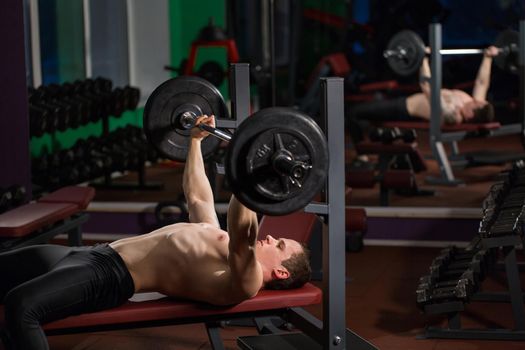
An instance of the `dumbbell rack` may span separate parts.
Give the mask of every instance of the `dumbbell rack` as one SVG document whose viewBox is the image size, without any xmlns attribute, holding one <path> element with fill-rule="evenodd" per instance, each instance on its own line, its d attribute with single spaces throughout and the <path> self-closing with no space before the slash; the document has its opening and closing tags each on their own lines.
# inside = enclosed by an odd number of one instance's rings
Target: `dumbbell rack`
<svg viewBox="0 0 525 350">
<path fill-rule="evenodd" d="M 424 310 L 426 314 L 447 314 L 448 320 L 448 328 L 427 327 L 424 333 L 420 338 L 473 339 L 494 340 L 525 340 L 525 317 L 523 299 L 523 294 L 520 284 L 520 279 L 518 266 L 516 256 L 516 247 L 522 243 L 521 237 L 516 236 L 502 237 L 482 239 L 482 246 L 485 248 L 502 248 L 505 273 L 508 283 L 508 292 L 477 292 L 469 299 L 473 302 L 486 302 L 511 303 L 514 321 L 514 329 L 496 329 L 492 328 L 484 329 L 467 329 L 461 327 L 461 312 L 465 310 L 465 306 L 463 302 L 457 301 L 432 305 L 427 305 Z"/>
<path fill-rule="evenodd" d="M 323 265 L 323 321 L 319 320 L 302 308 L 290 308 L 281 317 L 306 333 L 267 334 L 258 336 L 238 338 L 237 343 L 242 349 L 319 349 L 319 345 L 324 349 L 349 349 L 372 350 L 377 348 L 350 330 L 346 328 L 345 302 L 345 210 L 344 183 L 344 132 L 343 121 L 344 109 L 343 78 L 323 78 L 321 82 L 322 89 L 321 100 L 324 125 L 320 125 L 327 135 L 330 161 L 326 187 L 326 201 L 322 203 L 310 203 L 304 210 L 322 216 L 329 229 L 324 233 L 322 243 Z M 249 64 L 232 64 L 230 72 L 230 95 L 232 99 L 232 114 L 235 120 L 217 120 L 217 127 L 236 127 L 244 117 L 249 116 Z"/>
<path fill-rule="evenodd" d="M 479 329 L 461 328 L 461 312 L 465 310 L 465 303 L 459 300 L 425 305 L 424 310 L 425 314 L 447 314 L 448 320 L 448 328 L 428 327 L 420 338 L 476 339 L 509 340 L 525 340 L 525 323 L 524 294 L 521 286 L 518 263 L 516 256 L 516 248 L 524 243 L 522 225 L 522 217 L 525 207 L 525 203 L 519 208 L 513 231 L 499 237 L 494 231 L 498 226 L 499 218 L 490 226 L 486 225 L 487 221 L 486 214 L 480 225 L 480 237 L 477 237 L 481 249 L 497 251 L 501 250 L 503 265 L 508 284 L 506 292 L 498 292 L 480 291 L 476 292 L 470 297 L 470 301 L 506 303 L 510 302 L 514 321 L 514 329 L 495 328 Z M 505 198 L 498 200 L 504 203 Z M 495 208 L 499 211 L 502 208 Z M 513 192 L 509 189 L 508 193 Z"/>
<path fill-rule="evenodd" d="M 161 190 L 164 186 L 164 184 L 160 182 L 146 182 L 146 158 L 142 153 L 137 170 L 137 182 L 130 181 L 122 182 L 124 181 L 114 182 L 110 168 L 106 170 L 102 180 L 91 182 L 89 185 L 96 188 L 101 189 L 130 190 Z M 104 116 L 102 119 L 102 133 L 101 138 L 107 137 L 110 133 L 109 128 L 109 116 Z"/>
</svg>

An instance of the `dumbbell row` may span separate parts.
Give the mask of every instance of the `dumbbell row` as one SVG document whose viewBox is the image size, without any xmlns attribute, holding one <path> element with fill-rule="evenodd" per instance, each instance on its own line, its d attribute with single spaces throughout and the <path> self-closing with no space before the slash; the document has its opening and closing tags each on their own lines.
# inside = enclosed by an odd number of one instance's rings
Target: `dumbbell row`
<svg viewBox="0 0 525 350">
<path fill-rule="evenodd" d="M 484 279 L 488 272 L 494 265 L 497 256 L 493 250 L 483 250 L 475 252 L 471 251 L 463 251 L 456 248 L 455 253 L 449 252 L 437 257 L 433 262 L 429 269 L 430 273 L 420 278 L 418 286 L 416 290 L 417 302 L 421 307 L 430 303 L 449 301 L 461 301 L 466 302 L 479 288 L 480 281 Z M 453 260 L 439 260 L 450 254 Z M 455 260 L 460 258 L 466 258 L 463 260 Z M 467 257 L 473 254 L 470 260 Z"/>
<path fill-rule="evenodd" d="M 421 308 L 428 304 L 435 303 L 440 303 L 450 301 L 458 301 L 467 302 L 474 293 L 478 290 L 478 286 L 472 282 L 471 278 L 462 278 L 463 274 L 459 279 L 452 280 L 441 285 L 441 286 L 433 288 L 427 288 L 419 286 L 416 290 L 416 299 L 417 303 Z"/>
<path fill-rule="evenodd" d="M 98 78 L 94 80 L 89 79 L 72 83 L 56 84 L 51 84 L 47 86 L 42 86 L 37 89 L 29 88 L 29 102 L 31 135 L 37 137 L 47 132 L 63 131 L 69 128 L 73 128 L 93 122 L 110 115 L 120 116 L 124 110 L 132 110 L 137 107 L 140 97 L 139 89 L 128 86 L 111 90 L 112 82 L 106 79 Z"/>
<path fill-rule="evenodd" d="M 492 250 L 469 251 L 456 248 L 455 252 L 444 252 L 434 259 L 429 268 L 429 273 L 420 278 L 420 284 L 430 288 L 440 282 L 449 280 L 453 278 L 458 277 L 463 274 L 463 271 L 468 270 L 472 272 L 472 280 L 475 284 L 478 279 L 483 279 L 486 274 L 492 267 L 496 260 L 497 254 Z"/>
<path fill-rule="evenodd" d="M 33 160 L 33 179 L 34 183 L 47 188 L 53 188 L 60 185 L 76 183 L 100 177 L 109 172 L 131 170 L 137 170 L 146 160 L 153 162 L 158 161 L 158 153 L 147 144 L 140 128 L 132 127 L 125 127 L 111 133 L 103 139 L 95 137 L 91 137 L 85 140 L 79 140 L 72 148 L 39 157 Z"/>
<path fill-rule="evenodd" d="M 494 184 L 491 188 L 483 203 L 483 218 L 480 223 L 479 234 L 484 237 L 517 234 L 522 234 L 522 226 L 525 195 L 525 176 L 522 161 L 513 166 L 511 170 L 507 172 L 505 177 L 500 181 Z"/>
</svg>

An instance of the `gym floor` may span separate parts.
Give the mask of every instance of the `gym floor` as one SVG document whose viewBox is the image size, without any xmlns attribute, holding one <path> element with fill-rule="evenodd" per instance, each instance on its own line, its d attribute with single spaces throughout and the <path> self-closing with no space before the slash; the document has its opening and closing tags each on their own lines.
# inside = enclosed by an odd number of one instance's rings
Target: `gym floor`
<svg viewBox="0 0 525 350">
<path fill-rule="evenodd" d="M 420 312 L 415 303 L 415 288 L 419 277 L 426 272 L 431 261 L 439 250 L 435 248 L 391 247 L 367 246 L 361 253 L 347 253 L 347 275 L 349 279 L 346 294 L 346 307 L 347 327 L 371 342 L 381 349 L 390 350 L 434 350 L 447 349 L 462 350 L 523 349 L 523 342 L 513 341 L 501 341 L 416 339 L 426 325 L 444 325 L 443 317 L 434 317 L 428 318 Z M 49 337 L 50 349 L 59 350 L 74 349 L 78 350 L 103 349 L 123 350 L 146 349 L 210 349 L 205 329 L 202 324 L 188 325 L 71 335 Z M 485 327 L 497 328 L 502 327 L 513 328 L 510 306 L 484 303 L 470 303 L 462 319 L 464 327 L 480 328 Z M 225 327 L 221 333 L 227 349 L 236 349 L 236 337 L 255 334 L 254 328 L 235 327 Z M 482 284 L 488 290 L 501 290 L 504 286 L 504 280 L 497 275 Z M 321 305 L 306 308 L 315 315 L 321 317 Z M 523 260 L 521 251 L 518 256 Z"/>
</svg>

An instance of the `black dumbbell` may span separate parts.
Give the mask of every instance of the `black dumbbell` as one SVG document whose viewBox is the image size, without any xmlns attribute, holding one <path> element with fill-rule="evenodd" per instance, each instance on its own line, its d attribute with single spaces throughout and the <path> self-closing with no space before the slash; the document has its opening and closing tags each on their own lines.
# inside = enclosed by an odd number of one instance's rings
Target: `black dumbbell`
<svg viewBox="0 0 525 350">
<path fill-rule="evenodd" d="M 82 81 L 76 80 L 78 81 L 73 82 L 71 86 L 75 95 L 90 100 L 92 103 L 92 112 L 89 118 L 89 122 L 95 122 L 103 118 L 109 114 L 110 107 L 108 99 L 104 96 L 95 92 L 90 90 L 89 85 Z"/>
<path fill-rule="evenodd" d="M 128 103 L 125 99 L 124 90 L 121 88 L 116 88 L 112 91 L 111 96 L 111 105 L 112 107 L 111 114 L 116 117 L 120 117 Z"/>
<path fill-rule="evenodd" d="M 71 109 L 70 105 L 59 102 L 50 98 L 47 93 L 45 86 L 42 86 L 37 89 L 29 88 L 29 105 L 35 107 L 45 109 L 47 110 L 50 118 L 48 121 L 46 131 L 49 132 L 62 131 L 66 130 L 71 114 Z"/>
<path fill-rule="evenodd" d="M 74 104 L 69 101 L 57 98 L 51 93 L 52 89 L 47 86 L 40 86 L 39 88 L 30 92 L 30 103 L 43 103 L 56 108 L 55 118 L 57 118 L 56 125 L 56 129 L 60 131 L 64 131 L 69 128 L 71 123 L 71 119 L 74 118 L 72 114 L 77 112 Z"/>
<path fill-rule="evenodd" d="M 160 157 L 157 151 L 148 143 L 146 138 L 141 128 L 139 128 L 132 126 L 127 126 L 127 127 L 120 129 L 119 138 L 118 142 L 122 147 L 127 148 L 134 149 L 138 151 L 138 156 L 144 161 L 157 162 Z"/>
<path fill-rule="evenodd" d="M 12 195 L 11 192 L 5 189 L 0 188 L 0 213 L 3 213 L 9 210 L 11 203 L 12 199 Z"/>
<path fill-rule="evenodd" d="M 30 104 L 29 107 L 30 129 L 30 137 L 40 137 L 48 131 L 48 123 L 51 118 L 49 111 L 45 108 L 39 106 L 35 106 Z"/>
<path fill-rule="evenodd" d="M 458 279 L 455 285 L 445 287 L 431 288 L 430 289 L 424 288 L 418 288 L 416 291 L 416 298 L 418 305 L 422 306 L 433 303 L 440 303 L 450 301 L 461 301 L 466 302 L 472 295 L 474 291 L 474 287 L 469 279 Z"/>
<path fill-rule="evenodd" d="M 81 94 L 77 86 L 71 83 L 64 83 L 61 87 L 62 93 L 69 98 L 74 100 L 79 101 L 84 105 L 85 111 L 81 116 L 79 123 L 81 125 L 85 125 L 94 120 L 98 120 L 102 114 L 101 109 L 94 99 L 88 97 Z"/>
<path fill-rule="evenodd" d="M 6 190 L 10 192 L 12 198 L 11 207 L 17 207 L 25 203 L 26 201 L 26 196 L 27 192 L 24 186 L 20 185 L 11 185 L 13 186 L 9 186 Z"/>
<path fill-rule="evenodd" d="M 126 111 L 127 110 L 135 110 L 137 107 L 139 103 L 140 99 L 140 91 L 137 87 L 132 87 L 128 85 L 124 87 L 123 91 L 125 98 L 124 100 L 127 102 L 125 106 Z"/>
<path fill-rule="evenodd" d="M 93 82 L 94 83 L 94 87 L 97 91 L 104 92 L 111 92 L 113 85 L 112 81 L 109 79 L 101 77 L 97 77 Z"/>
<path fill-rule="evenodd" d="M 79 98 L 74 95 L 70 95 L 67 90 L 63 86 L 56 84 L 50 84 L 45 87 L 46 93 L 53 102 L 59 104 L 63 106 L 68 106 L 70 110 L 69 117 L 67 121 L 67 128 L 77 128 L 79 125 L 84 124 L 84 121 L 88 120 L 90 113 L 90 106 L 86 100 Z"/>
<path fill-rule="evenodd" d="M 72 113 L 70 124 L 70 128 L 77 128 L 78 126 L 87 124 L 90 120 L 91 116 L 94 112 L 93 101 L 89 99 L 77 94 L 72 84 L 68 83 L 65 83 L 61 85 L 56 84 L 48 86 L 48 90 L 55 99 L 67 102 L 75 106 L 75 110 Z"/>
<path fill-rule="evenodd" d="M 370 140 L 376 142 L 381 142 L 385 144 L 390 144 L 397 140 L 402 140 L 406 143 L 410 143 L 415 141 L 417 137 L 416 131 L 413 129 L 386 128 L 385 128 L 378 128 L 371 131 L 369 135 Z"/>
<path fill-rule="evenodd" d="M 96 100 L 100 107 L 101 111 L 99 118 L 103 118 L 109 116 L 113 109 L 112 102 L 113 104 L 111 90 L 108 91 L 104 83 L 97 84 L 97 80 L 87 80 L 77 85 L 78 89 L 86 96 Z M 112 85 L 110 81 L 109 86 Z"/>
</svg>

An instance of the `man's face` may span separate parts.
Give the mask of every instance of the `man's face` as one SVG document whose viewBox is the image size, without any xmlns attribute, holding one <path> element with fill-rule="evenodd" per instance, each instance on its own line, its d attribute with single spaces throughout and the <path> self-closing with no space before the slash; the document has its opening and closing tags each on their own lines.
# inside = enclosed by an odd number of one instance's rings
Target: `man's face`
<svg viewBox="0 0 525 350">
<path fill-rule="evenodd" d="M 256 244 L 256 255 L 259 262 L 271 269 L 275 267 L 281 266 L 282 261 L 289 259 L 294 253 L 300 253 L 304 251 L 300 243 L 294 240 L 285 238 L 277 239 L 267 234 L 266 239 L 258 240 Z"/>
<path fill-rule="evenodd" d="M 489 103 L 486 101 L 482 101 L 472 100 L 464 105 L 461 109 L 461 114 L 463 118 L 464 121 L 468 121 L 474 117 L 474 111 L 483 107 Z"/>
</svg>

